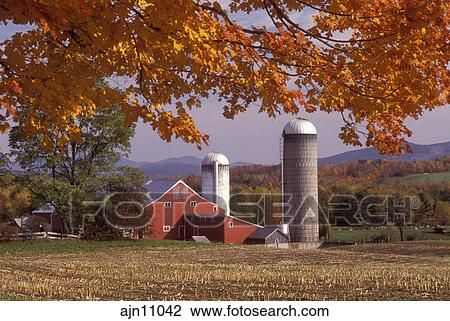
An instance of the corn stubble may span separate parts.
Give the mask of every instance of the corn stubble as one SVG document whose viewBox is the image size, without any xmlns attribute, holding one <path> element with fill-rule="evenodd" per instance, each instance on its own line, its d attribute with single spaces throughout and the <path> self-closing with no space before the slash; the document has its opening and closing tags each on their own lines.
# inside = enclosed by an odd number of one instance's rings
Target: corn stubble
<svg viewBox="0 0 450 321">
<path fill-rule="evenodd" d="M 0 299 L 27 300 L 238 300 L 431 300 L 450 299 L 450 255 L 434 254 L 431 247 L 427 254 L 402 253 L 400 245 L 369 245 L 366 251 L 352 247 L 323 250 L 309 250 L 289 249 L 281 250 L 247 246 L 243 247 L 157 248 L 100 250 L 96 252 L 56 253 L 19 253 L 0 256 L 0 272 L 2 276 L 0 287 Z M 419 244 L 414 247 L 428 250 L 432 245 Z M 381 252 L 371 251 L 378 246 Z"/>
</svg>

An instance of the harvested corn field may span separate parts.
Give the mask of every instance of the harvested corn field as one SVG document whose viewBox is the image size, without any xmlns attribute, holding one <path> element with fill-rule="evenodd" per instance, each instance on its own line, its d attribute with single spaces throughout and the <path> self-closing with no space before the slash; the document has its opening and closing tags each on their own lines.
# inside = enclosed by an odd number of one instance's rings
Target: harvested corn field
<svg viewBox="0 0 450 321">
<path fill-rule="evenodd" d="M 0 244 L 0 272 L 2 276 L 0 287 L 0 299 L 7 300 L 230 300 L 450 300 L 450 245 L 444 243 L 374 244 L 314 250 L 280 249 L 244 246 L 204 245 L 200 246 L 189 243 L 140 241 L 120 243 L 108 242 L 99 243 L 75 241 L 67 244 L 66 250 L 58 250 L 54 244 L 37 244 L 32 251 L 12 245 Z M 56 246 L 64 248 L 64 241 Z"/>
</svg>

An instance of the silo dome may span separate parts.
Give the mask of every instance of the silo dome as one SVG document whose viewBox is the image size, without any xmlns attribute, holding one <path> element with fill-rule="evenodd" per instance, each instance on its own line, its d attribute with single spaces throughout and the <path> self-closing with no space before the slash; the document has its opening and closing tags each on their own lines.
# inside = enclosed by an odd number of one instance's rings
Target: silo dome
<svg viewBox="0 0 450 321">
<path fill-rule="evenodd" d="M 286 134 L 297 134 L 316 135 L 317 131 L 315 127 L 311 122 L 306 119 L 302 118 L 297 118 L 292 120 L 286 124 L 283 130 L 283 135 Z"/>
<path fill-rule="evenodd" d="M 212 152 L 205 156 L 202 162 L 202 165 L 214 165 L 212 164 L 217 163 L 220 165 L 229 165 L 229 161 L 227 157 L 223 154 L 222 153 Z"/>
</svg>

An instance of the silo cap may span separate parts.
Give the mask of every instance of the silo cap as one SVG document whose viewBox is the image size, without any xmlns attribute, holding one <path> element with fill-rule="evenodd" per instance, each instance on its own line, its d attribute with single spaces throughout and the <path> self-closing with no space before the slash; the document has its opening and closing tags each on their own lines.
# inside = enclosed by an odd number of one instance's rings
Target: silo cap
<svg viewBox="0 0 450 321">
<path fill-rule="evenodd" d="M 222 153 L 212 152 L 205 156 L 202 162 L 202 165 L 212 165 L 217 162 L 220 165 L 229 165 L 229 161 L 227 157 L 223 154 Z"/>
<path fill-rule="evenodd" d="M 303 134 L 316 135 L 317 131 L 315 127 L 311 122 L 306 119 L 302 118 L 297 118 L 288 122 L 285 126 L 283 130 L 283 134 Z"/>
</svg>

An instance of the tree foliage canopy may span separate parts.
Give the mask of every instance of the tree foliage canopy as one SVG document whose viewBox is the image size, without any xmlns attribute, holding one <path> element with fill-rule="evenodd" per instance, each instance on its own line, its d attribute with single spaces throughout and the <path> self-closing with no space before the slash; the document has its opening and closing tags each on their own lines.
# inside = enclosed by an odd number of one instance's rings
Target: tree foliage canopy
<svg viewBox="0 0 450 321">
<path fill-rule="evenodd" d="M 10 163 L 8 156 L 0 152 L 0 177 L 7 173 L 7 169 Z"/>
<path fill-rule="evenodd" d="M 39 174 L 48 174 L 53 179 L 62 180 L 71 185 L 83 185 L 86 180 L 90 180 L 94 177 L 101 175 L 114 169 L 115 164 L 119 161 L 121 156 L 126 156 L 130 148 L 130 140 L 134 133 L 135 126 L 125 126 L 124 116 L 116 107 L 109 109 L 96 109 L 92 115 L 87 116 L 81 115 L 74 123 L 81 133 L 80 140 L 74 141 L 62 140 L 66 132 L 54 132 L 51 136 L 38 133 L 28 138 L 22 126 L 14 126 L 10 132 L 9 143 L 11 150 L 11 154 L 23 169 Z M 42 145 L 50 147 L 43 149 Z"/>
<path fill-rule="evenodd" d="M 124 114 L 116 107 L 95 109 L 91 115 L 81 115 L 76 120 L 72 119 L 71 123 L 76 125 L 81 134 L 80 140 L 73 141 L 60 139 L 65 135 L 65 131 L 56 131 L 47 135 L 38 132 L 31 137 L 27 137 L 22 126 L 14 126 L 10 132 L 11 154 L 27 173 L 16 176 L 18 183 L 29 191 L 32 198 L 38 206 L 50 205 L 55 209 L 55 213 L 63 220 L 65 230 L 81 224 L 84 215 L 91 210 L 83 207 L 83 202 L 99 201 L 109 193 L 141 191 L 146 176 L 138 169 L 115 166 L 122 156 L 126 156 L 130 148 L 130 140 L 134 133 L 135 125 L 125 126 Z M 19 120 L 26 117 L 20 109 Z M 46 145 L 50 148 L 41 148 Z M 50 140 L 49 144 L 44 142 Z"/>
<path fill-rule="evenodd" d="M 418 118 L 423 112 L 448 103 L 449 74 L 447 68 L 449 53 L 449 2 L 441 0 L 236 0 L 222 1 L 190 0 L 74 0 L 22 1 L 3 0 L 0 6 L 0 22 L 33 25 L 32 31 L 14 35 L 0 46 L 0 130 L 6 130 L 10 119 L 18 120 L 26 134 L 62 132 L 67 133 L 60 140 L 80 141 L 81 129 L 71 120 L 94 112 L 97 107 L 118 104 L 130 123 L 143 119 L 166 141 L 176 137 L 200 146 L 208 141 L 208 135 L 199 131 L 189 111 L 202 105 L 200 100 L 214 94 L 223 102 L 224 116 L 231 118 L 254 105 L 272 118 L 282 112 L 296 114 L 302 110 L 312 111 L 340 112 L 344 119 L 340 136 L 346 143 L 360 145 L 363 133 L 367 146 L 373 146 L 383 152 L 400 152 L 405 138 L 412 133 L 403 123 L 407 117 Z M 247 26 L 236 18 L 236 14 L 259 17 L 262 11 L 267 15 L 269 23 L 258 26 Z M 15 116 L 18 105 L 25 111 L 26 117 L 20 120 Z M 98 77 L 108 80 L 110 87 L 97 86 Z M 312 17 L 312 24 L 304 23 Z"/>
</svg>

